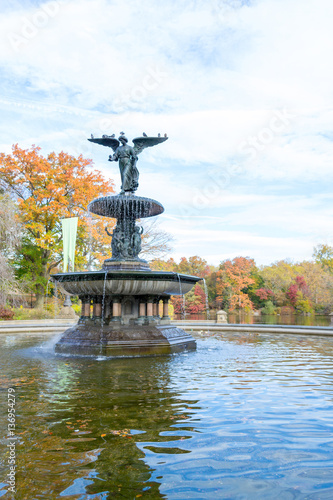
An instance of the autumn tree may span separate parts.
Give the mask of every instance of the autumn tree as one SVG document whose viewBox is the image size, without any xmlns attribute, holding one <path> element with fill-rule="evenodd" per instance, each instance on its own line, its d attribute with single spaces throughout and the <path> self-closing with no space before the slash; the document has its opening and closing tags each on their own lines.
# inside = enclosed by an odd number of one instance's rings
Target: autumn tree
<svg viewBox="0 0 333 500">
<path fill-rule="evenodd" d="M 207 263 L 207 261 L 203 259 L 198 256 L 194 256 L 187 258 L 183 256 L 178 264 L 172 257 L 166 261 L 162 259 L 155 259 L 151 261 L 151 268 L 154 270 L 159 270 L 170 271 L 182 274 L 197 276 L 203 278 L 207 277 L 211 271 L 211 267 Z"/>
<path fill-rule="evenodd" d="M 263 266 L 258 270 L 265 284 L 265 288 L 270 289 L 274 294 L 274 301 L 277 306 L 286 306 L 289 302 L 286 293 L 289 287 L 293 282 L 300 271 L 296 266 L 287 260 L 283 260 L 276 262 L 269 266 Z"/>
<path fill-rule="evenodd" d="M 177 267 L 177 272 L 183 274 L 192 275 L 197 276 L 203 278 L 207 277 L 210 273 L 210 269 L 208 265 L 206 260 L 203 259 L 198 256 L 193 256 L 188 258 L 182 257 Z"/>
<path fill-rule="evenodd" d="M 217 302 L 222 306 L 227 307 L 232 311 L 236 309 L 242 309 L 249 310 L 253 309 L 253 304 L 246 292 L 246 289 L 256 281 L 251 277 L 251 273 L 255 267 L 255 263 L 253 259 L 242 257 L 235 257 L 232 261 L 226 260 L 220 264 L 220 269 L 217 273 L 216 287 L 217 295 Z"/>
<path fill-rule="evenodd" d="M 315 260 L 317 263 L 321 264 L 324 269 L 332 273 L 333 273 L 333 247 L 330 246 L 326 244 L 319 244 L 318 246 L 314 248 L 314 251 L 313 256 Z"/>
<path fill-rule="evenodd" d="M 174 308 L 174 312 L 177 314 L 184 314 L 184 306 L 186 314 L 201 314 L 205 312 L 206 308 L 206 296 L 204 291 L 202 287 L 197 283 L 192 290 L 185 294 L 185 301 L 182 296 L 172 296 L 171 302 Z"/>
<path fill-rule="evenodd" d="M 290 285 L 286 293 L 286 295 L 290 301 L 293 307 L 295 307 L 297 311 L 302 312 L 308 313 L 313 312 L 312 307 L 311 301 L 309 299 L 309 290 L 305 280 L 303 276 L 296 276 L 295 282 Z"/>
<path fill-rule="evenodd" d="M 211 266 L 211 271 L 209 275 L 206 279 L 206 283 L 208 292 L 208 298 L 209 304 L 213 307 L 217 307 L 216 299 L 217 295 L 216 287 L 218 275 L 217 274 L 218 270 L 217 270 Z"/>
<path fill-rule="evenodd" d="M 77 158 L 63 152 L 58 154 L 51 152 L 45 158 L 40 152 L 41 148 L 34 146 L 26 150 L 19 148 L 17 144 L 13 146 L 11 154 L 0 153 L 0 185 L 16 202 L 19 221 L 23 228 L 21 253 L 16 262 L 18 276 L 27 278 L 30 282 L 31 288 L 36 294 L 38 306 L 42 306 L 45 287 L 52 270 L 57 268 L 62 259 L 62 239 L 61 218 L 79 216 L 76 255 L 76 268 L 81 269 L 87 265 L 88 254 L 92 254 L 92 259 L 100 260 L 110 244 L 109 239 L 106 235 L 102 219 L 95 216 L 89 220 L 87 212 L 87 204 L 93 199 L 113 192 L 113 183 L 104 179 L 99 171 L 91 169 L 93 160 L 85 159 L 81 155 Z"/>
<path fill-rule="evenodd" d="M 256 290 L 256 294 L 259 298 L 262 301 L 271 300 L 273 296 L 274 295 L 272 291 L 267 288 L 261 288 Z"/>
<path fill-rule="evenodd" d="M 187 294 L 187 302 L 186 300 L 187 310 L 190 314 L 201 314 L 205 312 L 206 308 L 206 296 L 205 292 L 200 284 L 196 283 L 195 287 Z"/>
<path fill-rule="evenodd" d="M 299 271 L 305 279 L 308 289 L 307 294 L 311 302 L 314 309 L 319 312 L 327 313 L 332 311 L 333 307 L 333 274 L 325 267 L 323 268 L 321 264 L 316 262 L 302 261 L 298 266 Z"/>
</svg>

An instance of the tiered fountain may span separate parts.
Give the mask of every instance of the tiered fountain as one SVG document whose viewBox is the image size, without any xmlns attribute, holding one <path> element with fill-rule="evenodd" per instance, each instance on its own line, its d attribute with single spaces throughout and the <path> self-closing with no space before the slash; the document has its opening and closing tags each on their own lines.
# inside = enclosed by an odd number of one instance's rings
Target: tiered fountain
<svg viewBox="0 0 333 500">
<path fill-rule="evenodd" d="M 161 214 L 164 210 L 163 206 L 155 200 L 134 195 L 138 185 L 137 156 L 144 148 L 154 146 L 165 141 L 168 137 L 141 137 L 133 140 L 134 147 L 129 146 L 127 138 L 122 132 L 118 141 L 114 136 L 92 137 L 89 141 L 113 148 L 114 154 L 109 156 L 109 161 L 119 161 L 122 184 L 120 195 L 99 198 L 92 201 L 88 207 L 90 212 L 118 220 L 112 235 L 106 230 L 111 237 L 112 258 L 105 260 L 102 269 L 98 271 L 59 273 L 51 276 L 66 293 L 78 295 L 82 303 L 82 310 L 78 324 L 67 330 L 55 347 L 56 353 L 77 354 L 82 355 L 131 356 L 165 354 L 195 348 L 196 344 L 194 339 L 184 331 L 170 324 L 168 312 L 168 303 L 171 295 L 181 295 L 186 293 L 202 278 L 169 272 L 151 270 L 147 261 L 140 259 L 142 228 L 136 224 L 136 220 Z M 159 314 L 161 302 L 163 314 Z"/>
</svg>

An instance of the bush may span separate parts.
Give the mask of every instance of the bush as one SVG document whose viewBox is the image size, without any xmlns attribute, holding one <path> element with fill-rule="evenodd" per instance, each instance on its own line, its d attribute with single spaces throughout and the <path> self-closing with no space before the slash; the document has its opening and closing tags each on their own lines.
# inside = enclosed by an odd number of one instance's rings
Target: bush
<svg viewBox="0 0 333 500">
<path fill-rule="evenodd" d="M 11 309 L 1 306 L 0 307 L 0 320 L 12 320 L 14 316 L 14 311 Z"/>
<path fill-rule="evenodd" d="M 79 316 L 81 316 L 81 305 L 79 304 L 72 303 L 72 307 L 75 313 Z"/>
<path fill-rule="evenodd" d="M 294 310 L 293 306 L 282 306 L 281 309 L 281 315 L 290 315 L 295 313 L 295 308 Z"/>
<path fill-rule="evenodd" d="M 273 301 L 268 300 L 265 305 L 263 309 L 261 310 L 262 314 L 267 315 L 277 314 L 276 313 L 276 309 L 272 302 Z"/>
<path fill-rule="evenodd" d="M 296 308 L 297 312 L 305 313 L 307 314 L 311 314 L 314 312 L 312 308 L 312 306 L 309 300 L 307 299 L 298 299 L 296 303 Z"/>
<path fill-rule="evenodd" d="M 16 320 L 23 320 L 44 319 L 53 319 L 55 315 L 51 313 L 51 312 L 44 309 L 26 309 L 21 307 L 19 308 L 14 308 L 14 312 L 13 312 L 15 321 Z"/>
</svg>

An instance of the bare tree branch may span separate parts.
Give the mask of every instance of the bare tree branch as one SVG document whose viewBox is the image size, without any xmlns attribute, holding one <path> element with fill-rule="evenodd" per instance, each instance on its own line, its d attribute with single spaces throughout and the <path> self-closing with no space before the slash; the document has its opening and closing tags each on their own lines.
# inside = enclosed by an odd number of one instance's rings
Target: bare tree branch
<svg viewBox="0 0 333 500">
<path fill-rule="evenodd" d="M 171 250 L 171 244 L 175 239 L 168 233 L 160 228 L 161 223 L 156 219 L 147 219 L 141 222 L 144 232 L 142 238 L 142 250 L 139 257 L 150 259 L 161 259 L 165 257 Z"/>
</svg>

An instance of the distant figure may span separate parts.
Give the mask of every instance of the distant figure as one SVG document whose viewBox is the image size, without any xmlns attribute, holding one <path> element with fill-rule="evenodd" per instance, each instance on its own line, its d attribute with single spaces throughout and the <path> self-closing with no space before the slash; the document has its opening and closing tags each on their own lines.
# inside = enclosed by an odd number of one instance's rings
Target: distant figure
<svg viewBox="0 0 333 500">
<path fill-rule="evenodd" d="M 143 137 L 147 137 L 147 135 L 144 131 L 143 133 Z"/>
<path fill-rule="evenodd" d="M 91 136 L 92 140 L 94 137 L 92 133 Z"/>
<path fill-rule="evenodd" d="M 115 134 L 113 134 L 109 137 L 114 138 L 115 136 Z"/>
<path fill-rule="evenodd" d="M 165 139 L 167 137 L 167 133 L 165 133 L 164 135 Z"/>
<path fill-rule="evenodd" d="M 162 134 L 158 133 L 158 137 L 161 137 L 161 135 Z"/>
</svg>

